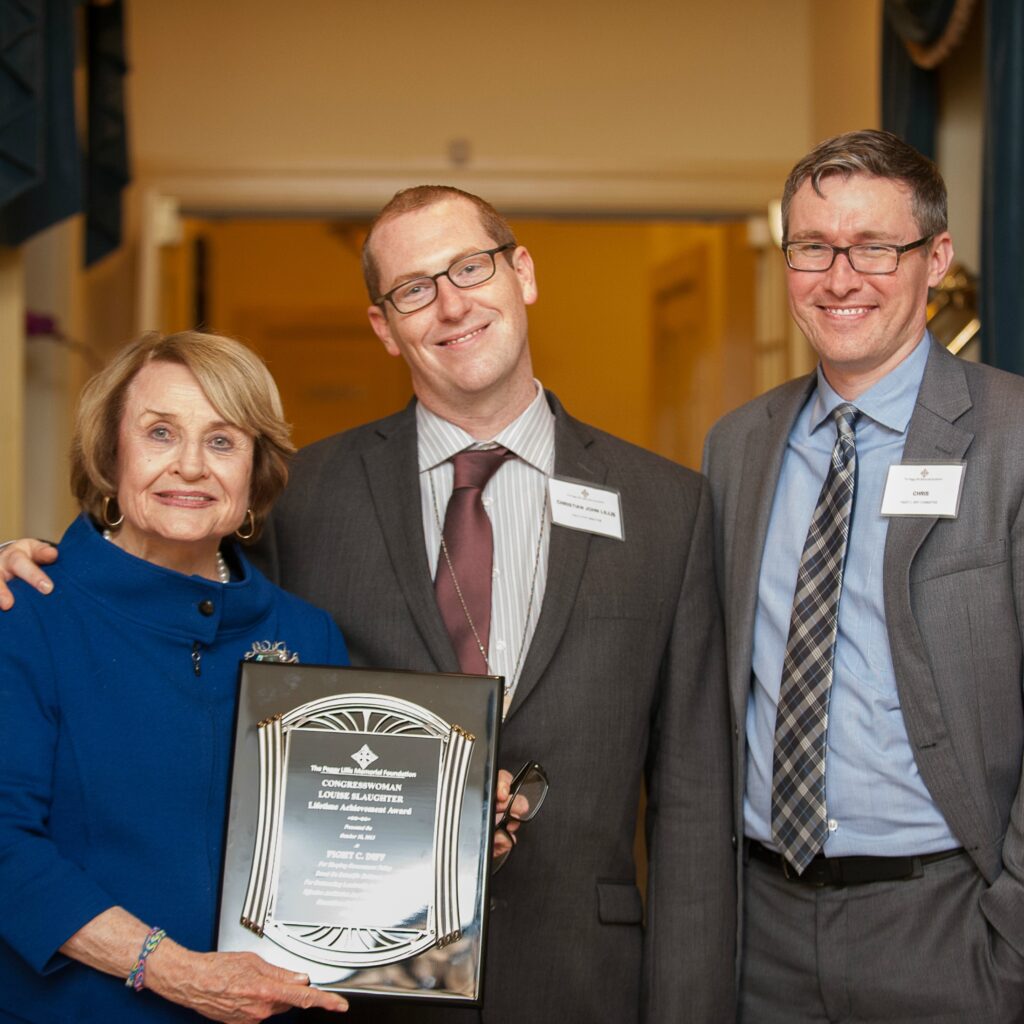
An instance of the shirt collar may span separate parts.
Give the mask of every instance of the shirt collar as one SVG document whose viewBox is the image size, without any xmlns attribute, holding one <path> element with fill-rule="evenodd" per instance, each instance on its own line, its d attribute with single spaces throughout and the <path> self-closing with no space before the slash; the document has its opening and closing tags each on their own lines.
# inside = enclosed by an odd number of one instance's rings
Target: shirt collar
<svg viewBox="0 0 1024 1024">
<path fill-rule="evenodd" d="M 553 472 L 554 458 L 554 416 L 546 400 L 542 386 L 535 380 L 537 394 L 528 407 L 515 419 L 490 440 L 480 442 L 461 428 L 432 412 L 419 402 L 416 406 L 419 469 L 421 473 L 443 463 L 459 452 L 469 448 L 502 445 L 523 461 L 546 474 Z"/>
<path fill-rule="evenodd" d="M 931 335 L 926 331 L 919 343 L 907 357 L 852 403 L 861 413 L 877 423 L 897 433 L 905 433 L 915 407 L 931 345 Z M 847 401 L 830 387 L 819 363 L 817 371 L 817 383 L 811 410 L 810 428 L 812 432 L 825 422 L 835 408 Z"/>
</svg>

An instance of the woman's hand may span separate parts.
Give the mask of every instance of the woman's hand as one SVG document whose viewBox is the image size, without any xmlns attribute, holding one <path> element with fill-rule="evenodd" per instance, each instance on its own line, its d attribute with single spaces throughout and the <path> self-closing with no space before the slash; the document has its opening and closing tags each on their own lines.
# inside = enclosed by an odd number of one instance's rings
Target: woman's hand
<svg viewBox="0 0 1024 1024">
<path fill-rule="evenodd" d="M 252 1024 L 292 1008 L 317 1008 L 337 1012 L 347 1010 L 348 1002 L 340 996 L 311 987 L 307 976 L 270 965 L 254 953 L 199 953 L 186 949 L 168 937 L 163 939 L 145 961 L 143 987 L 168 1000 L 187 1007 L 210 1019 L 231 1024 Z M 84 926 L 60 948 L 64 954 L 94 968 L 124 979 L 132 969 L 149 932 L 147 925 L 120 907 L 111 907 Z"/>
<path fill-rule="evenodd" d="M 253 1024 L 294 1007 L 303 1009 L 316 1008 L 338 1012 L 347 1010 L 348 1002 L 340 996 L 311 987 L 307 976 L 271 965 L 253 953 L 194 953 L 180 946 L 165 939 L 146 962 L 145 987 L 171 1001 L 185 1006 L 210 1019 L 231 1024 Z"/>
</svg>

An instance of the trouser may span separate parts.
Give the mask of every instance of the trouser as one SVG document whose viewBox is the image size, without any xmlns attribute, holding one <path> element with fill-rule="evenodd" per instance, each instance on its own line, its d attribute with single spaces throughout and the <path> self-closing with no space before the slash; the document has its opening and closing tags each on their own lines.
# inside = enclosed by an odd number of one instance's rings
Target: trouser
<svg viewBox="0 0 1024 1024">
<path fill-rule="evenodd" d="M 787 880 L 778 869 L 752 859 L 746 866 L 743 957 L 741 965 L 740 1020 L 745 1024 L 984 1024 L 1021 1024 L 1024 1020 L 1024 959 L 989 926 L 978 905 L 987 884 L 965 854 L 924 866 L 921 878 L 852 886 L 816 888 Z"/>
</svg>

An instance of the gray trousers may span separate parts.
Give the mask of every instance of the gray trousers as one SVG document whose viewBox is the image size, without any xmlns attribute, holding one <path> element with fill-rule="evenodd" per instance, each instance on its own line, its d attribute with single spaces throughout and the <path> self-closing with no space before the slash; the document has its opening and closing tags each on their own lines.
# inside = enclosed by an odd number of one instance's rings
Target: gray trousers
<svg viewBox="0 0 1024 1024">
<path fill-rule="evenodd" d="M 857 886 L 816 888 L 787 881 L 776 868 L 752 859 L 746 869 L 743 956 L 741 970 L 740 1019 L 744 1024 L 1008 1024 L 1024 1023 L 1024 959 L 990 928 L 978 905 L 986 884 L 968 857 L 964 855 L 924 866 L 922 878 Z"/>
</svg>

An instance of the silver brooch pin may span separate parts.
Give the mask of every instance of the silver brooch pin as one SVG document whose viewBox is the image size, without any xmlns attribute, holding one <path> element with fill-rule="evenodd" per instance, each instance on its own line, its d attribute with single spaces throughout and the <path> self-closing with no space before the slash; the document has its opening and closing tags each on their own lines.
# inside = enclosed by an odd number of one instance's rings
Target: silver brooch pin
<svg viewBox="0 0 1024 1024">
<path fill-rule="evenodd" d="M 291 664 L 299 662 L 299 654 L 288 651 L 284 641 L 253 641 L 252 649 L 245 653 L 244 661 L 269 662 Z"/>
</svg>

